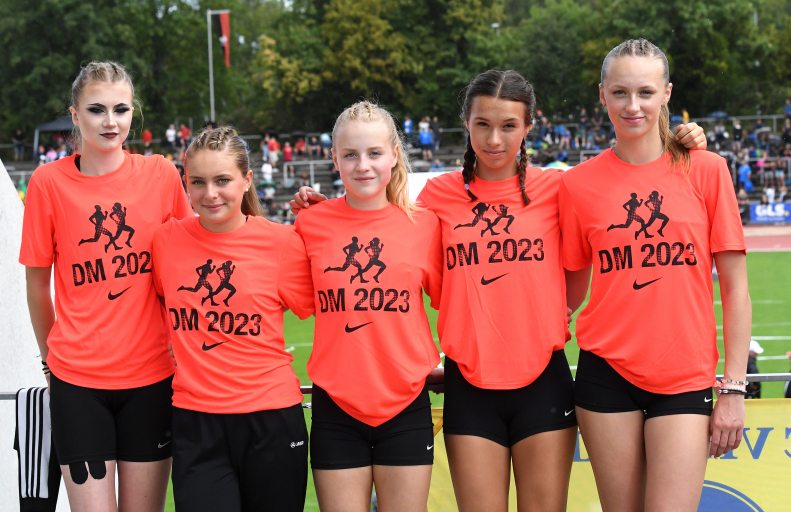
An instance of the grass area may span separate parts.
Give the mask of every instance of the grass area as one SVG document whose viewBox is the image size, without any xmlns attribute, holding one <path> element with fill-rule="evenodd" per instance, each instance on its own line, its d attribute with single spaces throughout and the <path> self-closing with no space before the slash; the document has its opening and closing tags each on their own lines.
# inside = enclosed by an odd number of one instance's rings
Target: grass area
<svg viewBox="0 0 791 512">
<path fill-rule="evenodd" d="M 747 259 L 750 291 L 753 302 L 753 336 L 791 336 L 791 252 L 778 253 L 750 253 Z M 313 327 L 313 318 L 301 321 L 288 311 L 285 316 L 286 348 L 293 347 L 294 360 L 293 367 L 302 384 L 309 384 L 306 367 L 311 350 Z M 764 350 L 763 357 L 784 355 L 791 347 L 791 340 L 759 340 Z M 758 365 L 761 373 L 780 373 L 789 371 L 789 360 L 783 359 L 759 360 Z M 779 398 L 783 396 L 783 383 L 763 383 L 762 396 L 766 398 Z M 307 497 L 304 511 L 319 511 L 311 475 L 309 476 Z M 565 349 L 570 365 L 576 366 L 579 350 L 574 336 Z M 426 311 L 436 340 L 436 326 L 437 312 L 429 307 L 426 300 Z M 718 327 L 722 325 L 722 305 L 714 304 Z M 432 405 L 443 406 L 443 395 L 432 394 Z M 174 511 L 172 495 L 169 489 L 167 511 Z M 715 281 L 714 288 L 715 302 L 719 301 L 719 285 Z M 306 410 L 305 417 L 309 428 L 311 421 L 310 412 Z M 722 358 L 723 342 L 719 339 L 718 344 Z M 717 369 L 718 373 L 722 372 L 724 364 L 720 363 Z M 573 321 L 570 328 L 573 335 L 575 325 Z M 721 337 L 721 328 L 717 331 Z"/>
</svg>

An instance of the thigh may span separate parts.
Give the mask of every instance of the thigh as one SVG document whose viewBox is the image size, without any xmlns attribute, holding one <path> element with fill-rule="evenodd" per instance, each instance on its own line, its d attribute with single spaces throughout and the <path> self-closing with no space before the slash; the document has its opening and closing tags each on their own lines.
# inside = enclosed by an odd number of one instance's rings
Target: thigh
<svg viewBox="0 0 791 512">
<path fill-rule="evenodd" d="M 421 512 L 426 510 L 431 479 L 432 465 L 398 466 L 384 466 L 374 465 L 373 470 L 373 475 L 377 498 L 378 508 L 381 512 Z"/>
<path fill-rule="evenodd" d="M 243 512 L 275 511 L 280 512 L 301 512 L 304 506 L 308 475 L 308 434 L 301 405 L 297 404 L 289 408 L 234 415 L 228 426 L 232 454 L 239 478 Z M 243 425 L 233 425 L 243 421 Z"/>
<path fill-rule="evenodd" d="M 164 460 L 170 458 L 172 454 L 171 436 L 172 428 L 172 376 L 157 383 L 143 387 L 126 390 L 128 397 L 115 413 L 117 453 L 117 459 L 130 462 L 151 462 Z"/>
<path fill-rule="evenodd" d="M 119 509 L 125 512 L 163 512 L 165 506 L 168 483 L 171 472 L 172 458 L 153 462 L 130 462 L 121 460 L 117 461 L 119 486 L 118 493 Z"/>
<path fill-rule="evenodd" d="M 371 466 L 346 469 L 337 469 L 333 470 L 317 469 L 313 466 L 313 478 L 320 510 L 324 512 L 366 512 L 370 510 L 373 481 L 373 470 Z"/>
<path fill-rule="evenodd" d="M 486 438 L 472 435 L 457 435 L 445 433 L 445 442 L 451 476 L 458 507 L 460 512 L 506 512 L 508 508 L 508 495 L 510 483 L 511 455 L 510 449 Z"/>
<path fill-rule="evenodd" d="M 609 512 L 631 512 L 643 509 L 645 500 L 645 477 L 644 413 L 640 411 L 613 413 L 603 413 L 590 411 L 577 406 L 577 419 L 582 437 L 590 459 L 602 507 Z"/>
<path fill-rule="evenodd" d="M 114 417 L 107 400 L 111 391 L 86 388 L 70 384 L 51 374 L 50 383 L 50 408 L 53 439 L 60 464 L 65 465 L 79 462 L 83 464 L 87 461 L 111 461 L 116 459 L 116 427 Z M 79 470 L 75 475 L 75 480 L 80 481 Z"/>
<path fill-rule="evenodd" d="M 647 465 L 647 480 L 645 502 L 645 511 L 650 512 L 697 512 L 702 492 L 709 447 L 709 427 L 710 419 L 707 415 L 695 414 L 678 414 L 661 416 L 648 419 L 645 424 L 645 445 Z"/>
<path fill-rule="evenodd" d="M 566 507 L 570 477 L 576 443 L 577 426 L 564 429 L 539 433 L 524 439 L 512 446 L 511 452 L 519 512 L 534 512 L 565 511 Z"/>
<path fill-rule="evenodd" d="M 231 512 L 241 512 L 241 496 L 239 490 L 239 482 L 228 451 L 226 433 L 221 415 L 212 414 L 174 408 L 173 413 L 173 464 L 172 477 L 174 500 L 178 512 L 213 512 L 219 510 Z"/>
<path fill-rule="evenodd" d="M 99 479 L 87 477 L 80 473 L 87 473 L 87 467 L 84 462 L 61 466 L 62 473 L 67 492 L 70 509 L 74 512 L 105 512 L 117 510 L 115 487 L 115 461 L 92 462 L 91 473 L 97 474 L 97 464 L 103 465 L 105 476 Z M 82 464 L 77 468 L 76 464 Z"/>
<path fill-rule="evenodd" d="M 397 415 L 379 426 L 373 428 L 371 438 L 373 449 L 372 458 L 374 466 L 429 466 L 433 464 L 434 444 L 434 435 L 430 399 L 426 388 L 413 402 Z"/>
</svg>

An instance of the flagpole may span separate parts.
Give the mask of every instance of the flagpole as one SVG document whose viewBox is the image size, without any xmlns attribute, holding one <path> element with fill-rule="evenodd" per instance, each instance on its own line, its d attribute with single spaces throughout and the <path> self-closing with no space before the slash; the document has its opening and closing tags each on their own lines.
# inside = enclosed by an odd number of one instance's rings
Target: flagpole
<svg viewBox="0 0 791 512">
<path fill-rule="evenodd" d="M 214 123 L 215 119 L 214 86 L 213 73 L 213 62 L 212 39 L 212 26 L 211 17 L 212 11 L 207 8 L 207 28 L 209 68 L 210 103 L 210 121 Z"/>
</svg>

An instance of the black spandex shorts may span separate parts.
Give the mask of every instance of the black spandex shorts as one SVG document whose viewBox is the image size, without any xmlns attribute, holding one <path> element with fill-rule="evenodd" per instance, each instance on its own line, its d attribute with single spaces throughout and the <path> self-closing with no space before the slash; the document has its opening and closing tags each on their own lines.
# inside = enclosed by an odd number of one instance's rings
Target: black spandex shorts
<svg viewBox="0 0 791 512">
<path fill-rule="evenodd" d="M 575 402 L 577 406 L 590 411 L 604 413 L 612 413 L 636 411 L 643 411 L 647 419 L 660 416 L 683 414 L 711 415 L 713 408 L 712 388 L 706 388 L 702 390 L 669 395 L 654 393 L 642 389 L 629 382 L 622 376 L 603 358 L 588 351 L 580 350 L 575 389 Z"/>
<path fill-rule="evenodd" d="M 434 441 L 430 401 L 426 387 L 412 403 L 394 417 L 377 427 L 372 427 L 356 419 L 341 409 L 332 399 L 326 391 L 314 384 L 312 399 L 312 419 L 310 452 L 312 468 L 321 470 L 346 469 L 376 465 L 391 466 L 433 465 Z"/>
<path fill-rule="evenodd" d="M 308 434 L 301 404 L 286 408 L 238 414 L 217 414 L 174 408 L 173 419 L 173 466 L 172 477 L 175 505 L 178 512 L 241 512 L 268 511 L 301 512 L 304 506 L 308 476 Z"/>
<path fill-rule="evenodd" d="M 469 383 L 464 377 L 455 361 L 445 356 L 445 398 L 443 427 L 445 434 L 478 436 L 488 439 L 506 447 L 510 447 L 526 438 L 539 433 L 564 429 L 577 426 L 574 408 L 574 382 L 563 350 L 558 350 L 553 353 L 547 366 L 535 381 L 527 386 L 510 390 L 496 390 L 479 388 Z"/>
<path fill-rule="evenodd" d="M 172 376 L 154 384 L 137 388 L 114 390 L 106 390 L 81 387 L 63 381 L 51 374 L 50 382 L 52 435 L 60 464 L 65 465 L 78 462 L 119 460 L 133 462 L 150 462 L 171 458 Z"/>
</svg>

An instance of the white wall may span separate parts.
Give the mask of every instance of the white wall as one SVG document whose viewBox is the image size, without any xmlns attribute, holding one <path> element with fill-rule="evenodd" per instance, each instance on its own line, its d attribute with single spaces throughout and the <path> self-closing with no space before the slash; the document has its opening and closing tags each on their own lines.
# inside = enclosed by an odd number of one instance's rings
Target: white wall
<svg viewBox="0 0 791 512">
<path fill-rule="evenodd" d="M 0 270 L 0 347 L 0 392 L 14 392 L 21 388 L 41 386 L 46 386 L 46 381 L 42 373 L 38 349 L 30 321 L 26 300 L 24 268 L 18 261 L 22 229 L 23 205 L 4 166 L 0 160 Z M 18 510 L 18 462 L 13 446 L 15 427 L 15 401 L 0 401 L 0 511 Z M 69 512 L 65 489 L 62 483 L 57 512 Z"/>
</svg>

